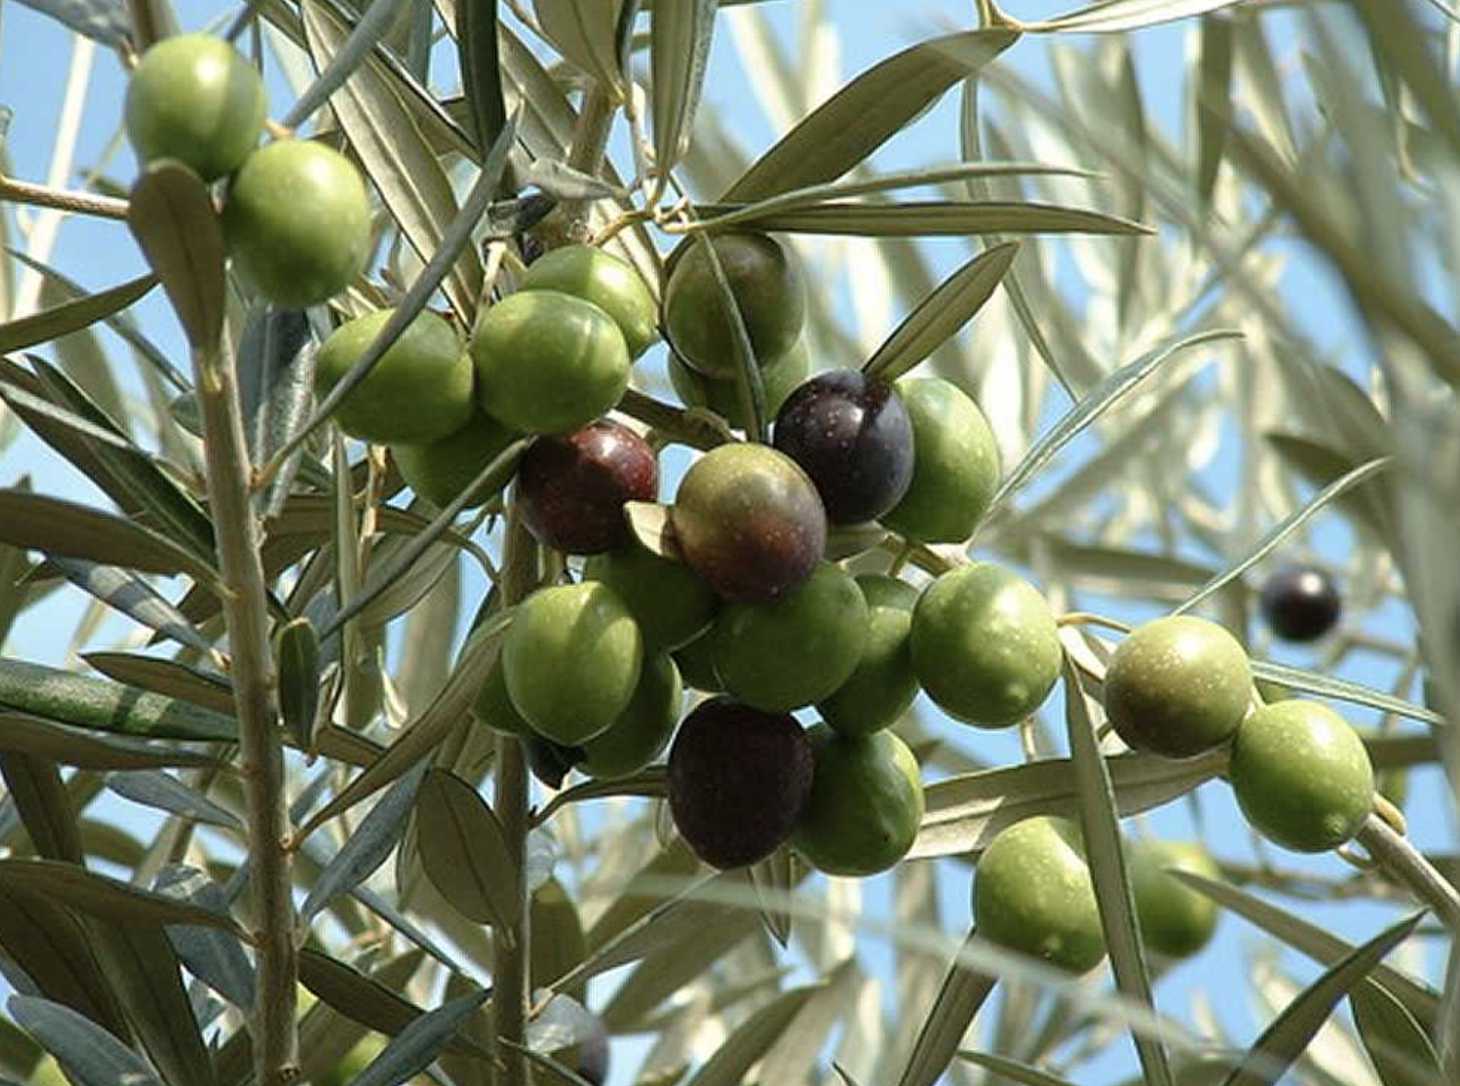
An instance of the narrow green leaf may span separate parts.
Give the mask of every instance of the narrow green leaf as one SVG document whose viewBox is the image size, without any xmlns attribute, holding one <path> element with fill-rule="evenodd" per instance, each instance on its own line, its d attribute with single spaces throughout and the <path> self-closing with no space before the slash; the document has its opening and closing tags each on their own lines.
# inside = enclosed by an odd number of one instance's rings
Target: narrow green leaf
<svg viewBox="0 0 1460 1086">
<path fill-rule="evenodd" d="M 109 790 L 133 802 L 199 822 L 232 830 L 241 835 L 245 827 L 237 815 L 183 784 L 174 777 L 160 770 L 148 769 L 112 772 L 106 782 Z"/>
<path fill-rule="evenodd" d="M 796 880 L 795 859 L 789 846 L 782 846 L 765 859 L 751 866 L 749 872 L 752 884 L 762 901 L 761 916 L 768 933 L 783 950 L 787 949 L 791 933 L 792 915 L 785 904 Z"/>
<path fill-rule="evenodd" d="M 236 352 L 235 366 L 238 374 L 239 393 L 250 460 L 254 465 L 266 462 L 287 445 L 306 422 L 314 402 L 314 353 L 310 344 L 310 326 L 305 312 L 257 306 L 245 321 Z M 285 503 L 304 455 L 303 450 L 288 459 L 266 488 L 255 497 L 255 507 L 264 518 L 278 513 Z"/>
<path fill-rule="evenodd" d="M 1433 1043 L 1414 1018 L 1394 996 L 1377 984 L 1367 983 L 1356 987 L 1348 993 L 1359 1038 L 1373 1062 L 1383 1086 L 1443 1086 L 1443 1075 Z"/>
<path fill-rule="evenodd" d="M 678 992 L 708 974 L 721 959 L 757 932 L 761 922 L 755 912 L 741 908 L 736 916 L 723 918 L 712 929 L 686 930 L 665 934 L 663 939 L 639 961 L 602 1010 L 604 1025 L 612 1032 L 636 1032 L 653 1028 L 653 1013 Z"/>
<path fill-rule="evenodd" d="M 711 50 L 717 9 L 716 0 L 677 0 L 655 6 L 652 17 L 650 53 L 652 98 L 651 102 L 656 170 L 661 177 L 667 178 L 685 153 L 693 130 Z"/>
<path fill-rule="evenodd" d="M 135 928 L 148 927 L 155 928 L 173 924 L 191 924 L 218 928 L 240 937 L 244 934 L 231 917 L 208 909 L 175 900 L 84 869 L 73 864 L 44 860 L 11 859 L 0 860 L 0 879 L 17 890 L 33 892 L 66 902 L 69 907 L 98 919 Z"/>
<path fill-rule="evenodd" d="M 1251 665 L 1255 677 L 1297 690 L 1372 708 L 1439 727 L 1447 727 L 1449 722 L 1445 717 L 1427 708 L 1351 681 L 1332 676 L 1262 660 L 1252 660 Z"/>
<path fill-rule="evenodd" d="M 149 292 L 158 282 L 157 276 L 150 273 L 127 283 L 11 321 L 0 324 L 0 353 L 7 353 L 54 340 L 90 326 L 131 305 Z"/>
<path fill-rule="evenodd" d="M 126 7 L 111 0 L 21 0 L 25 5 L 54 19 L 71 29 L 109 48 L 118 49 L 128 44 L 131 33 L 131 26 Z"/>
<path fill-rule="evenodd" d="M 432 769 L 421 785 L 415 807 L 420 830 L 418 847 L 425 872 L 442 896 L 461 914 L 479 923 L 505 927 L 514 924 L 520 915 L 521 901 L 516 889 L 522 876 L 514 861 L 503 829 L 494 812 L 471 786 L 452 773 Z"/>
<path fill-rule="evenodd" d="M 751 217 L 743 204 L 696 204 L 693 211 L 706 219 L 734 214 L 742 225 L 766 231 L 884 237 L 957 236 L 1000 234 L 1070 233 L 1105 235 L 1150 235 L 1151 227 L 1119 216 L 1091 210 L 1027 202 L 970 201 L 934 201 L 891 203 L 866 203 L 831 201 L 785 211 L 771 211 Z"/>
<path fill-rule="evenodd" d="M 972 319 L 992 295 L 1011 267 L 1019 248 L 1018 242 L 1007 242 L 981 252 L 951 275 L 915 309 L 863 365 L 863 373 L 892 383 L 926 358 Z"/>
<path fill-rule="evenodd" d="M 307 616 L 301 616 L 284 625 L 275 635 L 275 648 L 281 718 L 301 748 L 309 749 L 319 706 L 320 678 L 320 645 L 312 623 Z"/>
<path fill-rule="evenodd" d="M 213 928 L 193 925 L 169 925 L 165 931 L 180 959 L 190 972 L 245 1013 L 251 1013 L 255 1003 L 256 981 L 253 967 L 237 937 Z M 224 891 L 201 870 L 179 864 L 170 864 L 160 871 L 153 887 L 159 893 L 182 900 L 214 912 L 227 913 L 229 905 Z"/>
<path fill-rule="evenodd" d="M 1354 947 L 1333 934 L 1225 882 L 1206 879 L 1188 872 L 1173 869 L 1170 874 L 1289 946 L 1330 967 L 1354 954 Z M 1367 982 L 1379 984 L 1398 999 L 1425 1029 L 1431 1029 L 1438 1018 L 1440 995 L 1424 984 L 1390 967 L 1379 964 Z"/>
<path fill-rule="evenodd" d="M 428 1068 L 446 1047 L 456 1033 L 490 996 L 490 989 L 483 989 L 473 994 L 454 999 L 416 1019 L 404 1028 L 386 1047 L 352 1082 L 351 1086 L 396 1086 Z"/>
<path fill-rule="evenodd" d="M 1296 434 L 1269 432 L 1263 435 L 1264 439 L 1277 452 L 1284 462 L 1311 484 L 1325 488 L 1364 465 L 1328 446 Z M 1379 539 L 1393 546 L 1396 515 L 1391 494 L 1378 485 L 1371 485 L 1355 493 L 1343 495 L 1338 501 L 1339 508 Z"/>
<path fill-rule="evenodd" d="M 206 654 L 212 651 L 212 642 L 163 596 L 149 584 L 138 577 L 115 567 L 82 560 L 57 556 L 48 556 L 52 565 L 63 573 L 66 579 L 101 602 L 133 619 L 140 624 L 180 644 Z"/>
<path fill-rule="evenodd" d="M 1423 911 L 1406 918 L 1355 949 L 1334 964 L 1292 1001 L 1263 1032 L 1244 1057 L 1242 1062 L 1223 1086 L 1271 1086 L 1281 1079 L 1293 1062 L 1307 1047 L 1344 995 L 1372 973 L 1386 955 L 1408 937 L 1424 916 Z"/>
<path fill-rule="evenodd" d="M 1154 998 L 1125 857 L 1111 773 L 1100 750 L 1096 732 L 1098 710 L 1083 687 L 1075 665 L 1066 657 L 1063 663 L 1067 734 L 1078 788 L 1080 823 L 1106 944 L 1118 990 L 1154 1013 Z M 1144 1074 L 1150 1086 L 1174 1086 L 1165 1043 L 1133 1029 L 1132 1035 Z"/>
<path fill-rule="evenodd" d="M 778 1040 L 811 998 L 820 991 L 820 986 L 807 986 L 788 991 L 753 1014 L 731 1034 L 688 1082 L 685 1086 L 737 1086 L 744 1081 L 745 1074 Z"/>
<path fill-rule="evenodd" d="M 933 1086 L 950 1064 L 974 1018 L 995 987 L 998 977 L 974 971 L 962 959 L 963 951 L 975 945 L 976 932 L 971 929 L 961 948 L 952 961 L 931 1007 L 926 1013 L 906 1065 L 898 1080 L 898 1086 Z"/>
<path fill-rule="evenodd" d="M 55 762 L 29 754 L 3 753 L 0 757 L 0 775 L 38 856 L 79 865 L 83 860 L 83 851 L 76 816 Z"/>
<path fill-rule="evenodd" d="M 1241 332 L 1219 329 L 1201 332 L 1161 346 L 1124 365 L 1110 374 L 1030 448 L 1018 465 L 1006 475 L 990 504 L 990 511 L 997 508 L 1015 491 L 1036 474 L 1066 445 L 1138 386 L 1147 376 L 1178 353 L 1208 343 L 1241 337 Z"/>
<path fill-rule="evenodd" d="M 48 720 L 11 712 L 0 712 L 0 751 L 25 754 L 84 769 L 99 770 L 144 769 L 211 765 L 217 761 L 208 755 L 110 736 L 94 735 Z"/>
<path fill-rule="evenodd" d="M 826 973 L 825 981 L 806 1003 L 774 1046 L 767 1053 L 760 1067 L 761 1080 L 768 1083 L 804 1081 L 813 1070 L 820 1070 L 817 1059 L 832 1031 L 845 1015 L 856 989 L 865 980 L 853 955 Z"/>
<path fill-rule="evenodd" d="M 6 1006 L 18 1024 L 34 1036 L 84 1086 L 165 1086 L 145 1061 L 109 1032 L 69 1007 L 37 997 L 12 994 Z"/>
<path fill-rule="evenodd" d="M 499 68 L 497 0 L 457 0 L 455 37 L 468 118 L 467 128 L 473 137 L 478 154 L 484 154 L 494 143 L 507 121 L 507 113 L 502 91 L 502 82 Z"/>
<path fill-rule="evenodd" d="M 103 680 L 9 658 L 0 658 L 0 706 L 85 728 L 140 737 L 208 741 L 236 741 L 237 727 L 231 719 L 193 704 Z"/>
<path fill-rule="evenodd" d="M 399 8 L 396 4 L 370 2 L 359 5 L 354 23 L 346 37 L 342 31 L 323 56 L 309 39 L 311 29 L 308 12 L 300 10 L 306 42 L 320 70 L 317 79 L 302 91 L 281 122 L 286 128 L 302 127 L 322 106 L 370 61 L 372 52 L 398 22 Z"/>
<path fill-rule="evenodd" d="M 206 187 L 192 170 L 178 162 L 164 159 L 150 165 L 130 192 L 128 224 L 163 285 L 193 349 L 213 352 L 219 344 L 225 307 L 224 248 L 221 225 Z"/>
<path fill-rule="evenodd" d="M 986 1053 L 967 1050 L 961 1050 L 957 1053 L 958 1057 L 995 1073 L 1003 1078 L 1030 1086 L 1073 1086 L 1067 1080 L 1009 1058 L 991 1053 Z"/>
<path fill-rule="evenodd" d="M 1195 112 L 1198 152 L 1196 179 L 1197 196 L 1202 207 L 1210 210 L 1232 117 L 1232 96 L 1234 41 L 1232 19 L 1208 16 L 1201 19 L 1199 62 L 1194 92 L 1197 97 Z"/>
<path fill-rule="evenodd" d="M 924 41 L 892 56 L 854 78 L 798 124 L 764 154 L 725 192 L 724 201 L 749 202 L 793 189 L 834 180 L 857 166 L 934 102 L 955 83 L 973 75 L 1018 38 L 1017 32 L 999 29 L 962 32 Z"/>
<path fill-rule="evenodd" d="M 1242 0 L 1101 0 L 1084 8 L 1052 18 L 1031 23 L 1022 23 L 1021 28 L 1029 32 L 1120 33 L 1208 13 L 1237 4 Z"/>
<path fill-rule="evenodd" d="M 173 660 L 123 652 L 94 652 L 83 655 L 83 659 L 98 671 L 119 682 L 172 698 L 180 699 L 222 715 L 231 717 L 236 709 L 231 684 L 221 674 L 192 667 Z M 134 768 L 119 766 L 111 768 Z"/>
<path fill-rule="evenodd" d="M 560 53 L 581 71 L 612 91 L 616 98 L 621 98 L 625 92 L 621 82 L 617 38 L 620 13 L 624 0 L 533 0 L 533 7 L 543 31 Z"/>
</svg>

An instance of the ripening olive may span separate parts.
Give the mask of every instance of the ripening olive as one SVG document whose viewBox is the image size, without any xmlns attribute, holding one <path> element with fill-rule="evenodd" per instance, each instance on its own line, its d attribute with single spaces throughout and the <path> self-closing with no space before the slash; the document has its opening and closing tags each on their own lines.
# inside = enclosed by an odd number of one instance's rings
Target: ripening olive
<svg viewBox="0 0 1460 1086">
<path fill-rule="evenodd" d="M 1312 566 L 1288 566 L 1271 575 L 1262 587 L 1260 599 L 1261 611 L 1267 623 L 1278 637 L 1295 642 L 1310 642 L 1323 637 L 1337 625 L 1342 609 L 1342 601 L 1337 585 L 1325 570 Z"/>
<path fill-rule="evenodd" d="M 528 447 L 518 467 L 516 492 L 525 526 L 543 544 L 571 554 L 595 554 L 629 544 L 633 538 L 623 508 L 629 501 L 654 501 L 658 492 L 658 463 L 652 447 L 636 432 L 617 422 L 601 418 L 570 434 L 541 436 Z"/>
</svg>

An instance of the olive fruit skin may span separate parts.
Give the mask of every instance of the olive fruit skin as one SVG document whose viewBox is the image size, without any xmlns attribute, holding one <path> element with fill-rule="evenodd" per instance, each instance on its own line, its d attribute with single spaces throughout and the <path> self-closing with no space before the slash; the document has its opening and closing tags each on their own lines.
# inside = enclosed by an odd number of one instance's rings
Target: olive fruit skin
<svg viewBox="0 0 1460 1086">
<path fill-rule="evenodd" d="M 511 427 L 527 433 L 562 434 L 581 428 L 613 407 L 622 395 L 629 380 L 630 358 L 624 338 L 613 318 L 591 302 L 555 290 L 520 291 L 490 306 L 480 318 L 469 346 L 478 376 L 477 392 L 484 409 Z"/>
<path fill-rule="evenodd" d="M 653 297 L 634 268 L 626 262 L 600 249 L 586 245 L 570 245 L 552 250 L 533 261 L 519 283 L 519 291 L 551 290 L 571 295 L 596 305 L 613 319 L 624 338 L 630 359 L 638 358 L 657 338 L 657 307 Z"/>
<path fill-rule="evenodd" d="M 688 643 L 673 654 L 685 685 L 700 692 L 710 694 L 725 693 L 725 687 L 716 670 L 714 662 L 716 647 L 713 626 L 709 631 Z"/>
<path fill-rule="evenodd" d="M 1350 841 L 1374 806 L 1374 772 L 1365 746 L 1355 730 L 1338 714 L 1318 702 L 1289 700 L 1255 710 L 1241 724 L 1233 748 L 1228 777 L 1246 821 L 1274 843 L 1297 852 L 1324 852 Z"/>
<path fill-rule="evenodd" d="M 913 433 L 908 411 L 890 385 L 853 370 L 836 370 L 816 375 L 793 392 L 779 409 L 774 427 L 774 446 L 797 462 L 813 480 L 826 508 L 828 520 L 835 524 L 855 524 L 874 520 L 893 508 L 906 493 L 913 476 Z"/>
<path fill-rule="evenodd" d="M 788 839 L 806 807 L 812 785 L 814 753 L 802 727 L 788 714 L 760 712 L 724 696 L 700 703 L 683 721 L 672 745 L 668 761 L 668 799 L 675 825 L 693 852 L 706 863 L 723 870 L 755 863 L 771 854 Z"/>
<path fill-rule="evenodd" d="M 391 445 L 391 455 L 404 480 L 418 496 L 443 509 L 464 492 L 482 471 L 505 450 L 517 436 L 497 421 L 475 408 L 464 426 L 445 437 L 426 443 L 399 443 Z M 483 490 L 472 494 L 465 508 L 477 508 L 494 496 L 494 492 Z"/>
<path fill-rule="evenodd" d="M 760 603 L 775 598 L 808 578 L 824 553 L 827 527 L 823 506 L 813 484 L 795 462 L 767 446 L 749 443 L 720 445 L 706 453 L 684 474 L 669 519 L 685 561 L 726 600 Z"/>
<path fill-rule="evenodd" d="M 424 310 L 417 315 L 371 369 L 367 377 L 346 396 L 333 415 L 342 430 L 351 436 L 374 443 L 427 443 L 446 438 L 467 424 L 474 412 L 472 367 L 451 324 L 437 314 Z M 317 393 L 322 400 L 361 357 L 392 316 L 393 310 L 379 310 L 344 323 L 328 337 L 317 351 L 315 381 Z"/>
<path fill-rule="evenodd" d="M 744 431 L 750 427 L 740 404 L 738 390 L 733 379 L 725 380 L 708 378 L 696 373 L 671 353 L 668 357 L 667 368 L 673 388 L 687 406 L 707 408 L 722 416 L 733 428 Z M 765 414 L 772 419 L 793 391 L 808 378 L 811 372 L 811 355 L 806 339 L 802 336 L 786 354 L 769 361 L 760 368 Z"/>
<path fill-rule="evenodd" d="M 497 732 L 525 738 L 533 734 L 532 728 L 513 703 L 507 688 L 502 656 L 499 654 L 475 699 L 471 711 L 476 720 Z"/>
<path fill-rule="evenodd" d="M 1265 620 L 1275 634 L 1285 640 L 1303 643 L 1320 639 L 1336 626 L 1342 612 L 1342 600 L 1338 587 L 1325 570 L 1310 566 L 1287 566 L 1272 574 L 1263 585 L 1260 597 L 1260 607 Z"/>
<path fill-rule="evenodd" d="M 769 236 L 756 233 L 726 233 L 710 239 L 745 326 L 758 363 L 781 357 L 792 347 L 804 327 L 806 312 L 806 288 L 797 260 L 789 250 Z M 709 378 L 733 378 L 738 363 L 732 327 L 710 259 L 699 241 L 690 241 L 673 265 L 665 291 L 664 323 L 674 349 L 690 367 Z"/>
<path fill-rule="evenodd" d="M 642 665 L 642 641 L 637 623 L 618 596 L 601 583 L 583 583 L 542 588 L 520 603 L 502 645 L 502 662 L 509 698 L 537 734 L 568 747 L 580 744 L 607 730 L 627 707 L 637 685 Z"/>
<path fill-rule="evenodd" d="M 324 302 L 348 286 L 364 269 L 371 250 L 370 205 L 361 175 L 346 157 L 320 143 L 285 139 L 252 152 L 230 182 L 222 217 L 226 241 L 235 262 L 263 297 L 282 307 L 300 309 Z"/>
<path fill-rule="evenodd" d="M 1009 570 L 992 563 L 977 563 L 944 573 L 924 590 L 913 612 L 910 635 L 912 663 L 919 682 L 939 707 L 961 721 L 992 729 L 1015 724 L 1033 713 L 1045 700 L 1059 674 L 1062 656 L 1055 619 L 1045 598 L 1033 586 Z"/>
<path fill-rule="evenodd" d="M 677 666 L 667 654 L 657 653 L 644 660 L 638 685 L 627 707 L 606 731 L 583 744 L 584 759 L 576 768 L 589 775 L 599 779 L 623 777 L 639 771 L 659 757 L 667 747 L 683 703 L 683 688 Z"/>
<path fill-rule="evenodd" d="M 990 427 L 978 405 L 953 383 L 938 378 L 903 378 L 894 387 L 907 410 L 912 426 L 914 442 L 914 464 L 911 482 L 901 500 L 880 519 L 883 524 L 907 537 L 924 542 L 961 542 L 970 537 L 997 490 L 1001 473 L 998 449 Z"/>
<path fill-rule="evenodd" d="M 1205 848 L 1197 842 L 1141 840 L 1127 847 L 1127 870 L 1135 902 L 1137 916 L 1146 948 L 1175 959 L 1191 958 L 1209 943 L 1216 929 L 1220 911 L 1215 902 L 1182 883 L 1165 869 L 1174 868 L 1213 880 L 1221 879 L 1220 869 Z"/>
<path fill-rule="evenodd" d="M 684 647 L 709 630 L 719 607 L 719 600 L 707 583 L 684 564 L 655 554 L 634 540 L 625 546 L 590 557 L 584 565 L 584 578 L 604 583 L 618 593 L 638 621 L 647 650 L 672 650 Z"/>
<path fill-rule="evenodd" d="M 866 646 L 854 672 L 832 695 L 817 702 L 816 707 L 824 721 L 844 735 L 853 736 L 873 733 L 894 724 L 913 703 L 919 688 L 911 657 L 911 632 L 912 614 L 919 592 L 905 582 L 884 575 L 868 574 L 855 578 L 868 606 Z"/>
<path fill-rule="evenodd" d="M 1021 821 L 999 832 L 984 851 L 976 866 L 972 895 L 973 920 L 979 935 L 997 945 L 1035 957 L 1070 973 L 1083 974 L 1099 964 L 1106 952 L 1098 905 L 1079 827 L 1066 818 L 1039 816 Z"/>
<path fill-rule="evenodd" d="M 1221 626 L 1203 619 L 1184 615 L 1164 617 L 1145 623 L 1123 639 L 1110 660 L 1104 686 L 1104 701 L 1109 720 L 1124 742 L 1134 750 L 1147 751 L 1172 758 L 1189 758 L 1227 742 L 1248 710 L 1252 687 L 1250 664 L 1241 644 Z"/>
<path fill-rule="evenodd" d="M 892 868 L 911 849 L 924 814 L 925 802 L 918 763 L 907 745 L 889 730 L 858 737 L 842 736 L 825 724 L 818 724 L 807 733 L 816 759 L 810 801 L 791 839 L 795 847 L 816 869 L 834 876 L 869 876 Z"/>
<path fill-rule="evenodd" d="M 851 676 L 861 658 L 867 637 L 868 611 L 862 592 L 853 578 L 836 564 L 822 561 L 807 580 L 775 600 L 759 604 L 733 603 L 725 607 L 715 624 L 715 670 L 731 694 L 748 705 L 766 711 L 786 711 L 808 705 L 834 692 Z"/>
<path fill-rule="evenodd" d="M 543 544 L 571 554 L 594 554 L 629 544 L 633 537 L 622 509 L 627 501 L 654 501 L 658 492 L 658 466 L 654 451 L 640 435 L 615 421 L 600 419 L 568 435 L 539 437 L 527 448 L 518 466 L 516 490 L 525 526 Z"/>
<path fill-rule="evenodd" d="M 207 182 L 235 171 L 257 146 L 267 111 L 266 95 L 259 73 L 226 40 L 206 34 L 184 34 L 163 39 L 147 49 L 131 77 L 126 94 L 125 123 L 129 141 L 144 165 L 162 157 L 182 161 Z"/>
</svg>

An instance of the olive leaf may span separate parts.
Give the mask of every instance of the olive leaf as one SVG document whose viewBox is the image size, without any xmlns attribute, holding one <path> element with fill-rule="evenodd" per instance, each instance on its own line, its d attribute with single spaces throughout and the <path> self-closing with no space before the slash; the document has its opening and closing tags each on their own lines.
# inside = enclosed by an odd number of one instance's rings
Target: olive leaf
<svg viewBox="0 0 1460 1086">
<path fill-rule="evenodd" d="M 976 931 L 970 930 L 961 950 L 954 956 L 932 1006 L 927 1013 L 896 1086 L 933 1086 L 949 1065 L 974 1018 L 995 987 L 998 978 L 971 968 L 965 960 L 963 951 L 975 947 Z"/>
<path fill-rule="evenodd" d="M 150 273 L 118 286 L 46 309 L 36 313 L 0 324 L 0 353 L 7 353 L 54 340 L 88 327 L 128 307 L 148 293 L 158 282 L 157 276 Z"/>
<path fill-rule="evenodd" d="M 468 119 L 467 129 L 471 132 L 478 154 L 483 154 L 492 146 L 507 122 L 507 112 L 503 96 L 497 45 L 497 0 L 458 0 L 454 33 Z"/>
<path fill-rule="evenodd" d="M 1171 21 L 1210 13 L 1235 4 L 1241 0 L 1097 0 L 1097 2 L 1073 12 L 1034 22 L 1021 24 L 1022 29 L 1030 33 L 1049 32 L 1121 33 Z"/>
<path fill-rule="evenodd" d="M 710 56 L 716 17 L 716 0 L 688 0 L 688 2 L 665 3 L 654 7 L 651 25 L 651 113 L 654 133 L 655 167 L 660 176 L 667 179 L 686 151 L 694 125 Z"/>
<path fill-rule="evenodd" d="M 491 995 L 490 988 L 454 999 L 412 1021 L 384 1049 L 353 1081 L 352 1086 L 394 1086 L 425 1070 L 446 1047 L 456 1032 Z"/>
<path fill-rule="evenodd" d="M 191 169 L 178 162 L 164 159 L 149 165 L 130 193 L 128 224 L 158 276 L 194 350 L 211 352 L 217 349 L 222 328 L 225 293 L 224 270 L 225 253 L 221 226 L 205 185 Z"/>
<path fill-rule="evenodd" d="M 32 996 L 12 995 L 7 1002 L 7 1009 L 18 1024 L 38 1040 L 64 1067 L 75 1075 L 82 1086 L 165 1086 L 144 1060 L 108 1031 L 67 1006 Z"/>
<path fill-rule="evenodd" d="M 445 899 L 464 916 L 477 922 L 505 928 L 515 924 L 521 913 L 522 898 L 519 887 L 523 874 L 513 857 L 499 819 L 476 791 L 454 774 L 432 769 L 421 784 L 415 809 L 420 825 L 419 851 L 425 872 Z"/>
<path fill-rule="evenodd" d="M 533 7 L 543 31 L 562 55 L 619 99 L 626 92 L 622 84 L 617 45 L 617 29 L 624 0 L 533 0 Z"/>
</svg>

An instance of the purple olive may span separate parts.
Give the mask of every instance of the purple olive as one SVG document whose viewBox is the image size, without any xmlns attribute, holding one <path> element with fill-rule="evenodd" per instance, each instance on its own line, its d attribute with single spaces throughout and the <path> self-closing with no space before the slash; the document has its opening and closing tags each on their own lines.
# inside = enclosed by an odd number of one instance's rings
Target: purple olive
<svg viewBox="0 0 1460 1086">
<path fill-rule="evenodd" d="M 668 800 L 677 829 L 697 856 L 714 867 L 725 869 L 749 865 L 767 857 L 789 838 L 809 800 L 814 768 L 812 747 L 800 724 L 790 714 L 761 712 L 724 696 L 701 703 L 682 723 L 668 757 Z"/>
<path fill-rule="evenodd" d="M 645 440 L 626 426 L 607 420 L 599 420 L 567 435 L 539 437 L 525 452 L 519 466 L 516 491 L 526 526 L 540 543 L 570 554 L 594 554 L 625 546 L 632 538 L 622 510 L 627 501 L 652 501 L 657 497 L 658 471 L 655 453 Z"/>
<path fill-rule="evenodd" d="M 1290 566 L 1278 570 L 1266 581 L 1261 591 L 1261 610 L 1269 626 L 1278 637 L 1295 642 L 1310 642 L 1323 637 L 1337 624 L 1342 608 L 1341 597 L 1337 586 L 1326 571 L 1313 566 Z"/>
<path fill-rule="evenodd" d="M 815 483 L 831 523 L 852 524 L 874 520 L 893 508 L 904 497 L 912 478 L 914 462 L 913 431 L 908 411 L 889 385 L 852 370 L 836 370 L 816 375 L 794 391 L 780 409 L 775 422 L 774 446 L 800 464 Z"/>
</svg>

